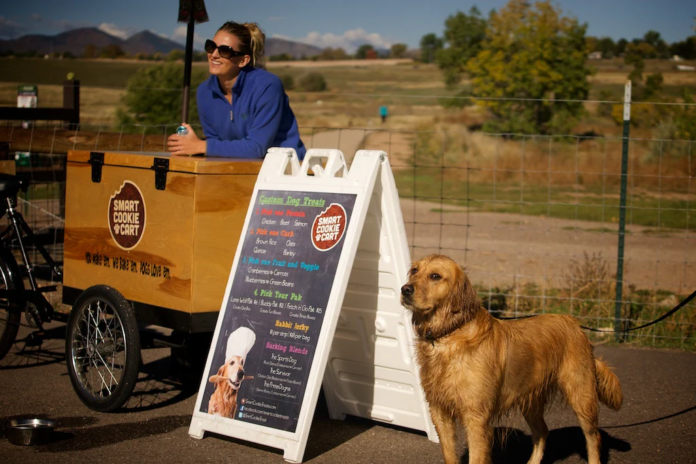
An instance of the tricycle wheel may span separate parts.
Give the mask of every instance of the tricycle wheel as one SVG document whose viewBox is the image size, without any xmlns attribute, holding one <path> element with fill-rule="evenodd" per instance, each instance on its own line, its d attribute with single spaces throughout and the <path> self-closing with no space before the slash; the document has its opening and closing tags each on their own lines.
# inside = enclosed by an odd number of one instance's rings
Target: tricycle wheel
<svg viewBox="0 0 696 464">
<path fill-rule="evenodd" d="M 0 298 L 0 360 L 6 355 L 14 342 L 17 334 L 23 309 L 6 298 Z M 5 290 L 24 290 L 23 280 L 14 257 L 3 247 L 0 253 L 0 289 Z"/>
<path fill-rule="evenodd" d="M 110 412 L 119 408 L 128 400 L 136 383 L 140 365 L 140 342 L 137 322 L 131 307 L 125 298 L 116 290 L 108 286 L 99 285 L 88 288 L 76 300 L 69 317 L 66 338 L 66 356 L 69 375 L 74 389 L 83 403 L 91 409 L 102 412 Z"/>
</svg>

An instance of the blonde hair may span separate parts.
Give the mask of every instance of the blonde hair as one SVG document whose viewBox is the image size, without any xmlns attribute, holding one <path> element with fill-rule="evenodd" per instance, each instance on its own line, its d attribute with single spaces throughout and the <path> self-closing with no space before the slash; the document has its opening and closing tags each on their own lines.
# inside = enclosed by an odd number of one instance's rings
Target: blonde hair
<svg viewBox="0 0 696 464">
<path fill-rule="evenodd" d="M 259 27 L 257 23 L 246 23 L 240 24 L 233 21 L 228 21 L 221 26 L 217 31 L 223 31 L 231 34 L 237 37 L 240 42 L 240 52 L 251 56 L 251 63 L 253 67 L 263 67 L 262 57 L 265 51 L 265 35 Z"/>
</svg>

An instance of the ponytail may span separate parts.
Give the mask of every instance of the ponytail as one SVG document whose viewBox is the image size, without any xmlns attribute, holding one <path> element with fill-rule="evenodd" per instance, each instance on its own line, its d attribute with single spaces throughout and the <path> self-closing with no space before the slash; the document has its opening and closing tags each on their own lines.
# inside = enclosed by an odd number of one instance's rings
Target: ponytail
<svg viewBox="0 0 696 464">
<path fill-rule="evenodd" d="M 250 37 L 250 45 L 252 61 L 252 66 L 257 67 L 263 66 L 261 61 L 265 51 L 265 35 L 256 23 L 244 23 L 243 25 L 248 29 Z"/>
<path fill-rule="evenodd" d="M 240 42 L 240 52 L 251 56 L 251 63 L 253 67 L 263 67 L 263 63 L 262 58 L 265 51 L 265 35 L 259 27 L 257 23 L 246 23 L 240 24 L 232 21 L 228 21 L 221 26 L 218 31 L 224 31 L 237 37 Z"/>
</svg>

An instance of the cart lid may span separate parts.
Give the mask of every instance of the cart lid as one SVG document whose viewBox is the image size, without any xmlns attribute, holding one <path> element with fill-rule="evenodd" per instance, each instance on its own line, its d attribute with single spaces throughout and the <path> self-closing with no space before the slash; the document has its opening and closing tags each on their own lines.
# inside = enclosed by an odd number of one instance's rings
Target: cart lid
<svg viewBox="0 0 696 464">
<path fill-rule="evenodd" d="M 68 162 L 89 163 L 92 153 L 104 154 L 104 166 L 112 166 L 142 168 L 149 169 L 153 167 L 156 158 L 164 158 L 169 160 L 169 171 L 174 171 L 198 174 L 224 174 L 247 175 L 258 175 L 263 160 L 256 160 L 199 156 L 173 156 L 165 152 L 124 152 L 116 151 L 96 152 L 85 150 L 69 150 L 68 155 Z"/>
</svg>

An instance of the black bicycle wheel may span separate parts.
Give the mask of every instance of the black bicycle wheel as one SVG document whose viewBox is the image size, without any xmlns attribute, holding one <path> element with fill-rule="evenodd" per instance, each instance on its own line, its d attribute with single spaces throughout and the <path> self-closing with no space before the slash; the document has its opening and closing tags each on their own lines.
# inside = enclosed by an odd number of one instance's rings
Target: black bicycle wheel
<svg viewBox="0 0 696 464">
<path fill-rule="evenodd" d="M 12 303 L 5 298 L 0 298 L 0 360 L 6 355 L 14 342 L 17 334 L 20 322 L 22 309 L 17 305 Z M 24 290 L 23 281 L 16 261 L 11 253 L 3 247 L 0 250 L 0 289 L 7 290 Z"/>
<path fill-rule="evenodd" d="M 77 299 L 70 313 L 66 337 L 66 356 L 68 371 L 73 387 L 81 401 L 91 409 L 101 412 L 111 412 L 123 406 L 131 394 L 136 383 L 140 365 L 140 342 L 137 322 L 131 307 L 125 298 L 116 290 L 107 286 L 99 285 L 88 288 Z"/>
</svg>

